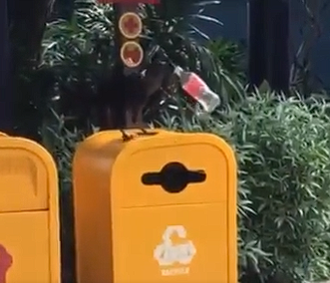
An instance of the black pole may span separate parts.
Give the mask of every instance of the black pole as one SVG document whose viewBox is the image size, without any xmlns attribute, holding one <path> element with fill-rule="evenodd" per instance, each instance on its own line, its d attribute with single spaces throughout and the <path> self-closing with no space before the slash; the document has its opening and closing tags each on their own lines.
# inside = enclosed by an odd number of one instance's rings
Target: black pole
<svg viewBox="0 0 330 283">
<path fill-rule="evenodd" d="M 289 0 L 267 0 L 268 3 L 265 15 L 267 20 L 266 28 L 267 48 L 267 78 L 270 85 L 273 90 L 278 91 L 288 92 L 289 88 L 290 65 L 289 48 Z"/>
<path fill-rule="evenodd" d="M 115 63 L 112 80 L 113 89 L 116 89 L 110 94 L 112 95 L 111 104 L 112 104 L 111 111 L 112 115 L 111 119 L 113 123 L 114 128 L 125 128 L 131 124 L 130 119 L 128 113 L 132 113 L 132 101 L 136 102 L 133 97 L 137 94 L 134 91 L 138 92 L 138 84 L 134 90 L 128 85 L 134 85 L 136 81 L 135 77 L 130 77 L 130 74 L 137 73 L 140 71 L 140 66 L 133 68 L 129 68 L 125 66 L 120 56 L 120 50 L 123 45 L 127 40 L 120 31 L 118 24 L 119 24 L 119 20 L 123 14 L 130 12 L 137 13 L 139 7 L 138 3 L 116 3 L 114 6 L 116 27 L 115 25 Z"/>
<path fill-rule="evenodd" d="M 265 16 L 264 18 L 265 10 L 265 0 L 249 0 L 248 5 L 248 64 L 249 82 L 251 86 L 259 86 L 266 78 L 266 51 Z"/>
<path fill-rule="evenodd" d="M 142 47 L 139 43 L 139 38 L 140 28 L 132 32 L 127 25 L 130 17 L 138 27 L 141 23 L 138 16 L 139 3 L 133 1 L 129 3 L 124 1 L 123 2 L 114 4 L 115 18 L 115 31 L 114 46 L 115 44 L 114 64 L 110 76 L 106 76 L 99 85 L 98 89 L 99 103 L 99 112 L 100 128 L 103 130 L 111 128 L 113 129 L 142 126 L 143 122 L 142 115 L 142 108 L 145 102 L 144 95 L 145 89 L 141 79 L 140 72 L 143 64 L 139 60 L 134 62 L 137 58 L 132 55 L 128 55 L 128 52 L 136 49 L 138 53 L 133 53 L 140 55 Z M 102 3 L 110 1 L 108 0 L 101 0 Z M 123 53 L 123 58 L 121 58 L 121 49 Z M 126 13 L 133 13 L 133 16 Z M 127 15 L 122 18 L 125 13 Z M 119 23 L 121 26 L 119 29 Z"/>
<path fill-rule="evenodd" d="M 273 90 L 287 92 L 289 88 L 290 59 L 289 54 L 289 0 L 249 0 L 248 5 L 248 24 L 249 58 L 248 62 L 249 76 L 249 83 L 253 86 L 259 86 L 266 79 Z"/>
<path fill-rule="evenodd" d="M 12 92 L 12 84 L 11 86 L 12 79 L 11 72 L 12 74 L 11 65 L 11 56 L 9 38 L 9 32 L 8 9 L 8 5 L 7 0 L 0 0 L 0 43 L 1 41 L 0 48 L 0 131 L 11 133 L 13 129 L 13 104 L 14 102 Z"/>
</svg>

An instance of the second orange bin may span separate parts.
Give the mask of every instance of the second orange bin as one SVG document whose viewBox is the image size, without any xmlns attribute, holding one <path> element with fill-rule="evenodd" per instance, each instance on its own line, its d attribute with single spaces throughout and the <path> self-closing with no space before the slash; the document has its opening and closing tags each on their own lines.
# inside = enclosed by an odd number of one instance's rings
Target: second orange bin
<svg viewBox="0 0 330 283">
<path fill-rule="evenodd" d="M 157 282 L 190 283 L 210 282 L 217 283 L 237 283 L 236 175 L 236 165 L 233 151 L 221 138 L 208 134 L 192 134 L 165 132 L 139 136 L 129 141 L 122 141 L 119 132 L 106 132 L 87 138 L 77 149 L 73 166 L 74 194 L 78 283 L 102 282 L 123 283 L 153 283 Z"/>
</svg>

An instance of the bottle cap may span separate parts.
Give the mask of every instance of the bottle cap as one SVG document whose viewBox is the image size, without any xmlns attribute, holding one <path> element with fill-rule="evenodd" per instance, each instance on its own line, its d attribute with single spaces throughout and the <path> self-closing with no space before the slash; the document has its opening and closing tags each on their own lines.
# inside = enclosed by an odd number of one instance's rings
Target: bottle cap
<svg viewBox="0 0 330 283">
<path fill-rule="evenodd" d="M 174 69 L 174 74 L 180 77 L 181 77 L 184 71 L 180 66 L 176 66 Z"/>
</svg>

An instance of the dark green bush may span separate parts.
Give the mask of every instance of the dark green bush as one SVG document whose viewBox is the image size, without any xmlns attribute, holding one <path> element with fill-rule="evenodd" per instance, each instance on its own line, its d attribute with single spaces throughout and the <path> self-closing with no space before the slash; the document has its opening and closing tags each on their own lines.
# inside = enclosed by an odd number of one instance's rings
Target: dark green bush
<svg viewBox="0 0 330 283">
<path fill-rule="evenodd" d="M 330 217 L 330 192 L 329 188 L 330 180 L 330 121 L 326 112 L 329 105 L 311 100 L 308 106 L 298 99 L 288 99 L 277 102 L 270 96 L 261 97 L 246 100 L 243 105 L 236 110 L 236 116 L 233 120 L 235 125 L 234 136 L 235 144 L 241 147 L 244 154 L 251 158 L 240 167 L 245 173 L 244 180 L 246 185 L 251 191 L 250 199 L 257 214 L 249 219 L 249 230 L 254 233 L 261 243 L 263 250 L 271 254 L 272 264 L 265 264 L 262 269 L 271 274 L 287 274 L 299 283 L 302 279 L 311 280 L 329 278 L 328 245 Z"/>
</svg>

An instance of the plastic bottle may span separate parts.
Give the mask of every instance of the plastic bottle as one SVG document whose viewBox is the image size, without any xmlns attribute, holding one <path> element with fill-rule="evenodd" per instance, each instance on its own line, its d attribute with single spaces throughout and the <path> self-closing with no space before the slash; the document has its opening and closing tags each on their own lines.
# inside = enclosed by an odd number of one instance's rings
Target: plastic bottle
<svg viewBox="0 0 330 283">
<path fill-rule="evenodd" d="M 201 112 L 211 113 L 219 106 L 220 102 L 219 95 L 212 91 L 209 87 L 197 74 L 192 72 L 184 71 L 181 67 L 177 66 L 173 72 L 179 77 L 182 89 L 190 96 L 194 99 L 199 103 L 201 107 L 197 107 L 197 114 L 204 114 Z M 200 109 L 202 106 L 202 112 Z"/>
</svg>

